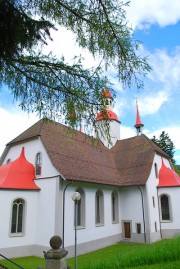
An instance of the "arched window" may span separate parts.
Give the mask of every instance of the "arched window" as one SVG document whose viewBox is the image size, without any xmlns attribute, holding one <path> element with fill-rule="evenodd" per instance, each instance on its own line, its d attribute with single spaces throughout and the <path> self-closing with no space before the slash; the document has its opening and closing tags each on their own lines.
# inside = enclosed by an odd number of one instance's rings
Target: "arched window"
<svg viewBox="0 0 180 269">
<path fill-rule="evenodd" d="M 35 167 L 36 175 L 41 175 L 42 163 L 42 155 L 40 152 L 36 154 Z"/>
<path fill-rule="evenodd" d="M 85 195 L 83 190 L 81 189 L 77 189 L 76 192 L 79 192 L 81 196 L 81 198 L 77 203 L 77 226 L 84 227 L 85 225 Z"/>
<path fill-rule="evenodd" d="M 154 164 L 155 174 L 156 178 L 158 178 L 158 170 L 157 163 Z"/>
<path fill-rule="evenodd" d="M 161 211 L 161 217 L 162 221 L 167 221 L 171 219 L 170 213 L 170 209 L 169 198 L 167 195 L 163 195 L 160 197 Z"/>
<path fill-rule="evenodd" d="M 15 199 L 12 206 L 12 210 L 11 227 L 11 234 L 23 233 L 23 224 L 24 208 L 24 200 L 20 199 L 16 199 L 16 201 Z"/>
<path fill-rule="evenodd" d="M 118 221 L 118 195 L 116 191 L 113 191 L 111 195 L 112 212 L 112 221 L 113 223 L 117 223 Z"/>
<path fill-rule="evenodd" d="M 99 224 L 103 225 L 101 224 L 104 224 L 104 200 L 102 191 L 97 191 L 95 197 L 95 221 L 97 225 Z"/>
</svg>

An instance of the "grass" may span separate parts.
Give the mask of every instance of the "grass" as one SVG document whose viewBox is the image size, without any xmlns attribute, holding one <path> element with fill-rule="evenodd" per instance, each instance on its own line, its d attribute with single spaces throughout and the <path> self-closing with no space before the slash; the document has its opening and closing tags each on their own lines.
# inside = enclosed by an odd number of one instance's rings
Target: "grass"
<svg viewBox="0 0 180 269">
<path fill-rule="evenodd" d="M 170 269 L 180 269 L 180 236 L 173 239 L 163 240 L 159 242 L 151 244 L 134 244 L 122 243 L 116 244 L 112 246 L 104 248 L 100 250 L 81 255 L 77 259 L 78 269 Z M 45 268 L 45 261 L 43 258 L 31 257 L 27 257 L 23 258 L 17 258 L 12 260 L 26 269 L 30 269 Z M 10 269 L 16 269 L 19 267 L 12 265 L 7 261 L 1 259 L 0 263 L 7 267 Z M 67 264 L 73 269 L 74 265 L 74 259 L 67 259 Z"/>
</svg>

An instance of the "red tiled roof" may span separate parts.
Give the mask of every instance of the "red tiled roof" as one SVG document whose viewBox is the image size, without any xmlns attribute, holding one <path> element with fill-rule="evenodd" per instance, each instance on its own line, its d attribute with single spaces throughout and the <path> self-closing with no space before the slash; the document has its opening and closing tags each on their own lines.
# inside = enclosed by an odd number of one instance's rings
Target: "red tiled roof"
<svg viewBox="0 0 180 269">
<path fill-rule="evenodd" d="M 138 136 L 131 138 L 117 141 L 114 147 L 110 149 L 106 148 L 100 141 L 81 132 L 73 130 L 61 124 L 50 121 L 46 121 L 42 119 L 23 133 L 7 144 L 7 148 L 23 141 L 40 137 L 43 144 L 53 164 L 63 177 L 68 180 L 72 180 L 95 183 L 99 183 L 122 186 L 139 185 L 144 185 L 149 176 L 155 152 L 167 158 L 167 155 L 160 149 L 149 139 L 144 135 Z"/>
<path fill-rule="evenodd" d="M 24 153 L 24 148 L 23 148 L 19 157 L 15 160 L 7 164 L 0 166 L 0 189 L 13 189 L 34 190 L 39 190 L 40 188 L 36 185 L 34 181 L 35 177 L 35 170 L 33 165 L 26 160 Z"/>
<path fill-rule="evenodd" d="M 167 167 L 165 165 L 162 159 L 162 164 L 161 168 L 159 172 L 159 182 L 158 187 L 165 187 L 180 186 L 180 178 L 178 174 L 174 171 Z"/>
<path fill-rule="evenodd" d="M 98 121 L 101 120 L 114 120 L 119 122 L 117 115 L 113 111 L 109 110 L 105 110 L 100 112 L 97 114 L 96 120 Z"/>
</svg>

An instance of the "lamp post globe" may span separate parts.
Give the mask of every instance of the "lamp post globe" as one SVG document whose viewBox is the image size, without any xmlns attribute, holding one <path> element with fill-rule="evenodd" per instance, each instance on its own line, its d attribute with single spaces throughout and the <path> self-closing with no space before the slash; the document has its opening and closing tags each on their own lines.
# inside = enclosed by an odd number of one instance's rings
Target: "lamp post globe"
<svg viewBox="0 0 180 269">
<path fill-rule="evenodd" d="M 81 198 L 81 196 L 79 192 L 74 192 L 72 196 L 72 200 L 75 202 L 80 200 Z"/>
</svg>

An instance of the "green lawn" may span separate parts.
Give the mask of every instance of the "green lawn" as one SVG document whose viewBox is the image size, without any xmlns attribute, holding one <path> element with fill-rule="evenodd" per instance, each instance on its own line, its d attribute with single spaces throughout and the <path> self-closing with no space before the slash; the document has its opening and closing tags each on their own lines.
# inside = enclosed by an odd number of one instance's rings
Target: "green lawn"
<svg viewBox="0 0 180 269">
<path fill-rule="evenodd" d="M 109 247 L 96 251 L 81 255 L 77 257 L 77 268 L 80 269 L 127 269 L 125 268 L 134 269 L 180 269 L 180 237 L 178 237 L 173 239 L 165 240 L 152 244 L 137 244 L 119 243 Z M 26 269 L 30 269 L 45 268 L 45 261 L 43 258 L 31 257 L 21 258 L 13 259 L 13 261 L 17 263 Z M 1 259 L 0 263 L 4 265 L 10 269 L 16 269 L 19 267 L 12 265 L 7 261 Z M 74 259 L 67 259 L 67 264 L 73 269 L 74 265 Z"/>
</svg>

